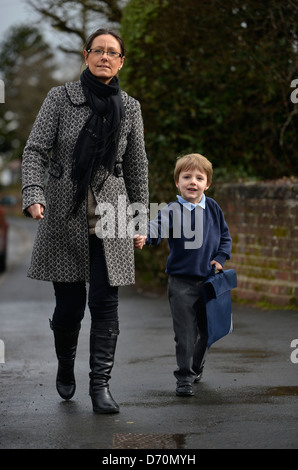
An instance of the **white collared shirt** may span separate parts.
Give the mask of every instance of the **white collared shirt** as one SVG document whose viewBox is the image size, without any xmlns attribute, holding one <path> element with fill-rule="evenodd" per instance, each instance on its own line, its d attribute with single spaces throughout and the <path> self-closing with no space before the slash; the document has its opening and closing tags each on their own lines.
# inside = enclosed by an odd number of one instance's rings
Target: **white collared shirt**
<svg viewBox="0 0 298 470">
<path fill-rule="evenodd" d="M 179 195 L 177 195 L 178 202 L 179 202 L 190 211 L 194 209 L 197 206 L 199 206 L 205 209 L 206 198 L 205 194 L 203 194 L 201 200 L 198 204 L 194 204 L 184 199 Z"/>
</svg>

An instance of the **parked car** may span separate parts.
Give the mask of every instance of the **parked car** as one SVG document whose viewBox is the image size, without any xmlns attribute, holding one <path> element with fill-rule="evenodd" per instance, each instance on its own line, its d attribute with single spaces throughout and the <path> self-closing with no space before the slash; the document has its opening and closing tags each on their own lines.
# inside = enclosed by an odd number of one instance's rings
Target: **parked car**
<svg viewBox="0 0 298 470">
<path fill-rule="evenodd" d="M 7 196 L 3 196 L 0 200 L 0 204 L 3 205 L 9 206 L 14 205 L 17 203 L 17 198 L 15 196 L 5 195 Z"/>
<path fill-rule="evenodd" d="M 5 216 L 5 213 L 2 207 L 0 205 L 0 273 L 6 270 L 6 265 L 7 253 L 8 227 L 8 223 Z"/>
</svg>

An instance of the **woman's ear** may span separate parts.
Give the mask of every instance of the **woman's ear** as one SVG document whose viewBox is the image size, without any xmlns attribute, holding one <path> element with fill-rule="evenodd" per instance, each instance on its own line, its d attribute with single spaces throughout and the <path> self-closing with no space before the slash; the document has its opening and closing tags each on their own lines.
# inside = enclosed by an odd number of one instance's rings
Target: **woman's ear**
<svg viewBox="0 0 298 470">
<path fill-rule="evenodd" d="M 84 57 L 86 65 L 87 65 L 87 61 L 86 63 L 89 54 L 88 53 L 85 49 L 83 52 L 84 52 Z"/>
<path fill-rule="evenodd" d="M 121 59 L 121 63 L 118 70 L 120 71 L 124 64 L 125 57 L 124 55 Z"/>
</svg>

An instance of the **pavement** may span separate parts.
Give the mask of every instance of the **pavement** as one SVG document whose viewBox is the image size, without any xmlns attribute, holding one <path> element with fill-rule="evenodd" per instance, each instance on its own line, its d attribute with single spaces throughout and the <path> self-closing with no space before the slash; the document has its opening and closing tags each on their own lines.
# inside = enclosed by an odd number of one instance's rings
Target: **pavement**
<svg viewBox="0 0 298 470">
<path fill-rule="evenodd" d="M 11 219 L 8 271 L 0 277 L 0 336 L 4 361 L 0 366 L 0 449 L 98 449 L 102 464 L 122 464 L 126 465 L 172 463 L 155 460 L 163 453 L 182 459 L 183 455 L 197 457 L 202 449 L 298 449 L 298 349 L 298 311 L 282 310 L 262 310 L 233 303 L 234 332 L 214 344 L 209 351 L 202 381 L 195 385 L 195 396 L 184 398 L 175 396 L 175 354 L 172 324 L 167 298 L 138 291 L 133 287 L 120 289 L 120 333 L 110 388 L 114 398 L 120 406 L 120 413 L 113 415 L 97 415 L 93 413 L 88 392 L 90 315 L 87 309 L 82 325 L 77 353 L 76 368 L 77 392 L 71 401 L 63 401 L 55 390 L 56 361 L 52 334 L 48 325 L 54 306 L 52 287 L 50 283 L 31 280 L 26 277 L 35 228 L 35 221 Z M 120 461 L 121 454 L 136 456 L 136 461 Z M 140 449 L 146 453 L 146 461 L 137 456 Z"/>
</svg>

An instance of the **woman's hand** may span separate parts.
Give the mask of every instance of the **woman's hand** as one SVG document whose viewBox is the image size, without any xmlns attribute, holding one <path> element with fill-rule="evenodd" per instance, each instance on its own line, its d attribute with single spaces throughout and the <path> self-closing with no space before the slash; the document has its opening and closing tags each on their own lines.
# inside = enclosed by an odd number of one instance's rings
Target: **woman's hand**
<svg viewBox="0 0 298 470">
<path fill-rule="evenodd" d="M 38 220 L 44 218 L 44 206 L 38 203 L 36 204 L 34 204 L 28 207 L 27 210 L 32 217 L 34 219 Z"/>
<path fill-rule="evenodd" d="M 141 250 L 142 249 L 144 245 L 146 240 L 146 236 L 143 236 L 138 234 L 134 236 L 134 248 L 137 249 Z"/>
</svg>

